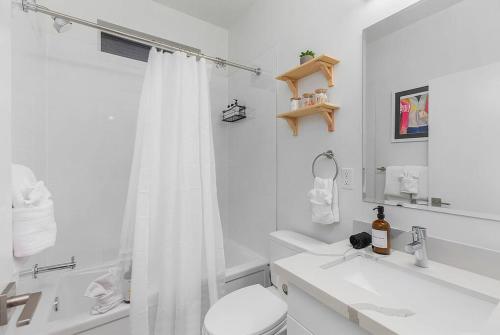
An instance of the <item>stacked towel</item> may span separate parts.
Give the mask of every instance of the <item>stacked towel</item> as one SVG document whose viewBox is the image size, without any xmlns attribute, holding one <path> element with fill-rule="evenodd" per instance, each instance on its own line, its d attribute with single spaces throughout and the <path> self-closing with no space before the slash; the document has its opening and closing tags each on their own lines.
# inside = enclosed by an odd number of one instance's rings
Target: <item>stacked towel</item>
<svg viewBox="0 0 500 335">
<path fill-rule="evenodd" d="M 404 168 L 401 166 L 389 166 L 386 168 L 385 183 L 385 192 L 384 190 L 385 195 L 390 196 L 401 197 L 400 186 L 400 180 L 404 173 Z"/>
<path fill-rule="evenodd" d="M 418 194 L 419 190 L 419 177 L 411 174 L 406 171 L 400 179 L 400 192 L 403 193 L 407 194 L 414 195 Z"/>
<path fill-rule="evenodd" d="M 385 188 L 384 193 L 387 196 L 398 197 L 402 197 L 411 193 L 414 199 L 427 200 L 428 196 L 428 168 L 425 166 L 390 166 L 386 168 Z"/>
<path fill-rule="evenodd" d="M 95 304 L 92 308 L 90 312 L 93 315 L 102 314 L 107 312 L 120 304 L 123 300 L 119 283 L 118 269 L 113 268 L 103 275 L 91 282 L 86 291 L 85 296 L 96 300 Z"/>
<path fill-rule="evenodd" d="M 12 200 L 14 208 L 29 208 L 43 205 L 49 201 L 51 194 L 45 186 L 43 181 L 37 181 L 37 180 L 33 172 L 28 168 L 22 165 L 12 164 Z"/>
<path fill-rule="evenodd" d="M 33 255 L 53 246 L 56 240 L 57 230 L 54 214 L 54 207 L 50 193 L 42 181 L 38 181 L 32 171 L 25 166 L 13 164 L 12 167 L 12 204 L 13 208 L 12 212 L 13 228 L 13 248 L 15 257 L 24 257 Z"/>
<path fill-rule="evenodd" d="M 417 189 L 413 189 L 413 190 L 412 194 L 414 194 L 414 198 L 420 200 L 428 200 L 428 166 L 404 166 L 405 173 L 413 178 L 418 180 L 418 184 Z"/>
<path fill-rule="evenodd" d="M 314 181 L 314 187 L 308 194 L 312 208 L 312 222 L 324 224 L 331 224 L 335 222 L 340 222 L 338 198 L 338 192 L 337 183 L 331 179 L 325 179 L 316 177 Z"/>
<path fill-rule="evenodd" d="M 13 248 L 15 257 L 24 257 L 36 254 L 50 247 L 54 246 L 56 239 L 57 229 L 54 217 L 53 202 L 49 199 L 45 204 L 36 207 L 13 209 L 12 217 L 13 223 Z"/>
</svg>

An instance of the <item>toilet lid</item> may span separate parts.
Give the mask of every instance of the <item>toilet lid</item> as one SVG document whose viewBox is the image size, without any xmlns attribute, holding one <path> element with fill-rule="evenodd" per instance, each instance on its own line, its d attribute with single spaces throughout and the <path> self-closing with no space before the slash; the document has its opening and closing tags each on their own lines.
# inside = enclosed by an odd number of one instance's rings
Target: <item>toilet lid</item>
<svg viewBox="0 0 500 335">
<path fill-rule="evenodd" d="M 286 303 L 281 299 L 260 285 L 254 285 L 240 289 L 229 294 L 217 301 L 210 309 L 206 315 L 204 324 L 206 332 L 210 335 L 259 335 L 267 332 L 276 327 L 286 319 L 287 307 Z"/>
</svg>

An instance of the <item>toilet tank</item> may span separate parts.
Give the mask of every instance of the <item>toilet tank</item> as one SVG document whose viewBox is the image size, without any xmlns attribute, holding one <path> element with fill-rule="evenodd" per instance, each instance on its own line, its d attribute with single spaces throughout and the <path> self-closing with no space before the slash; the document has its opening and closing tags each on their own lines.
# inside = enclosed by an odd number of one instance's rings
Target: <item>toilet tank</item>
<svg viewBox="0 0 500 335">
<path fill-rule="evenodd" d="M 280 279 L 273 270 L 272 263 L 277 260 L 292 256 L 307 251 L 309 251 L 320 246 L 324 246 L 327 244 L 296 232 L 281 230 L 269 234 L 269 258 L 271 266 L 271 279 L 272 285 L 276 286 L 281 292 L 284 281 L 281 277 Z"/>
</svg>

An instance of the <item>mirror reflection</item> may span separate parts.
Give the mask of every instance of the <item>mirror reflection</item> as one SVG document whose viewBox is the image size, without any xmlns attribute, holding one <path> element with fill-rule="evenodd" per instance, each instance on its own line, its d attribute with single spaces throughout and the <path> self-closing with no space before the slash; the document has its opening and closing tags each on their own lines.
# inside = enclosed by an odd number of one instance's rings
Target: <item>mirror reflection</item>
<svg viewBox="0 0 500 335">
<path fill-rule="evenodd" d="M 500 195 L 500 187 L 495 175 L 500 161 L 497 148 L 500 123 L 497 98 L 500 91 L 500 21 L 497 14 L 500 10 L 500 1 L 448 0 L 444 1 L 423 1 L 366 29 L 364 33 L 364 197 L 365 201 L 399 205 L 413 204 L 421 208 L 441 208 L 473 215 L 499 215 L 498 199 Z"/>
</svg>

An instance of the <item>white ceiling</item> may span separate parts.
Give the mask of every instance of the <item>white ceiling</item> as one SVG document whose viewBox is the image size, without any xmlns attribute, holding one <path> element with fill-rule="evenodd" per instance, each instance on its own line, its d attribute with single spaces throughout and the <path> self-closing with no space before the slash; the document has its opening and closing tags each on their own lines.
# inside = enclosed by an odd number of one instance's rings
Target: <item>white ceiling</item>
<svg viewBox="0 0 500 335">
<path fill-rule="evenodd" d="M 243 15 L 248 8 L 255 0 L 153 0 L 169 7 L 195 17 L 225 28 L 229 28 L 237 19 L 241 15 Z"/>
</svg>

